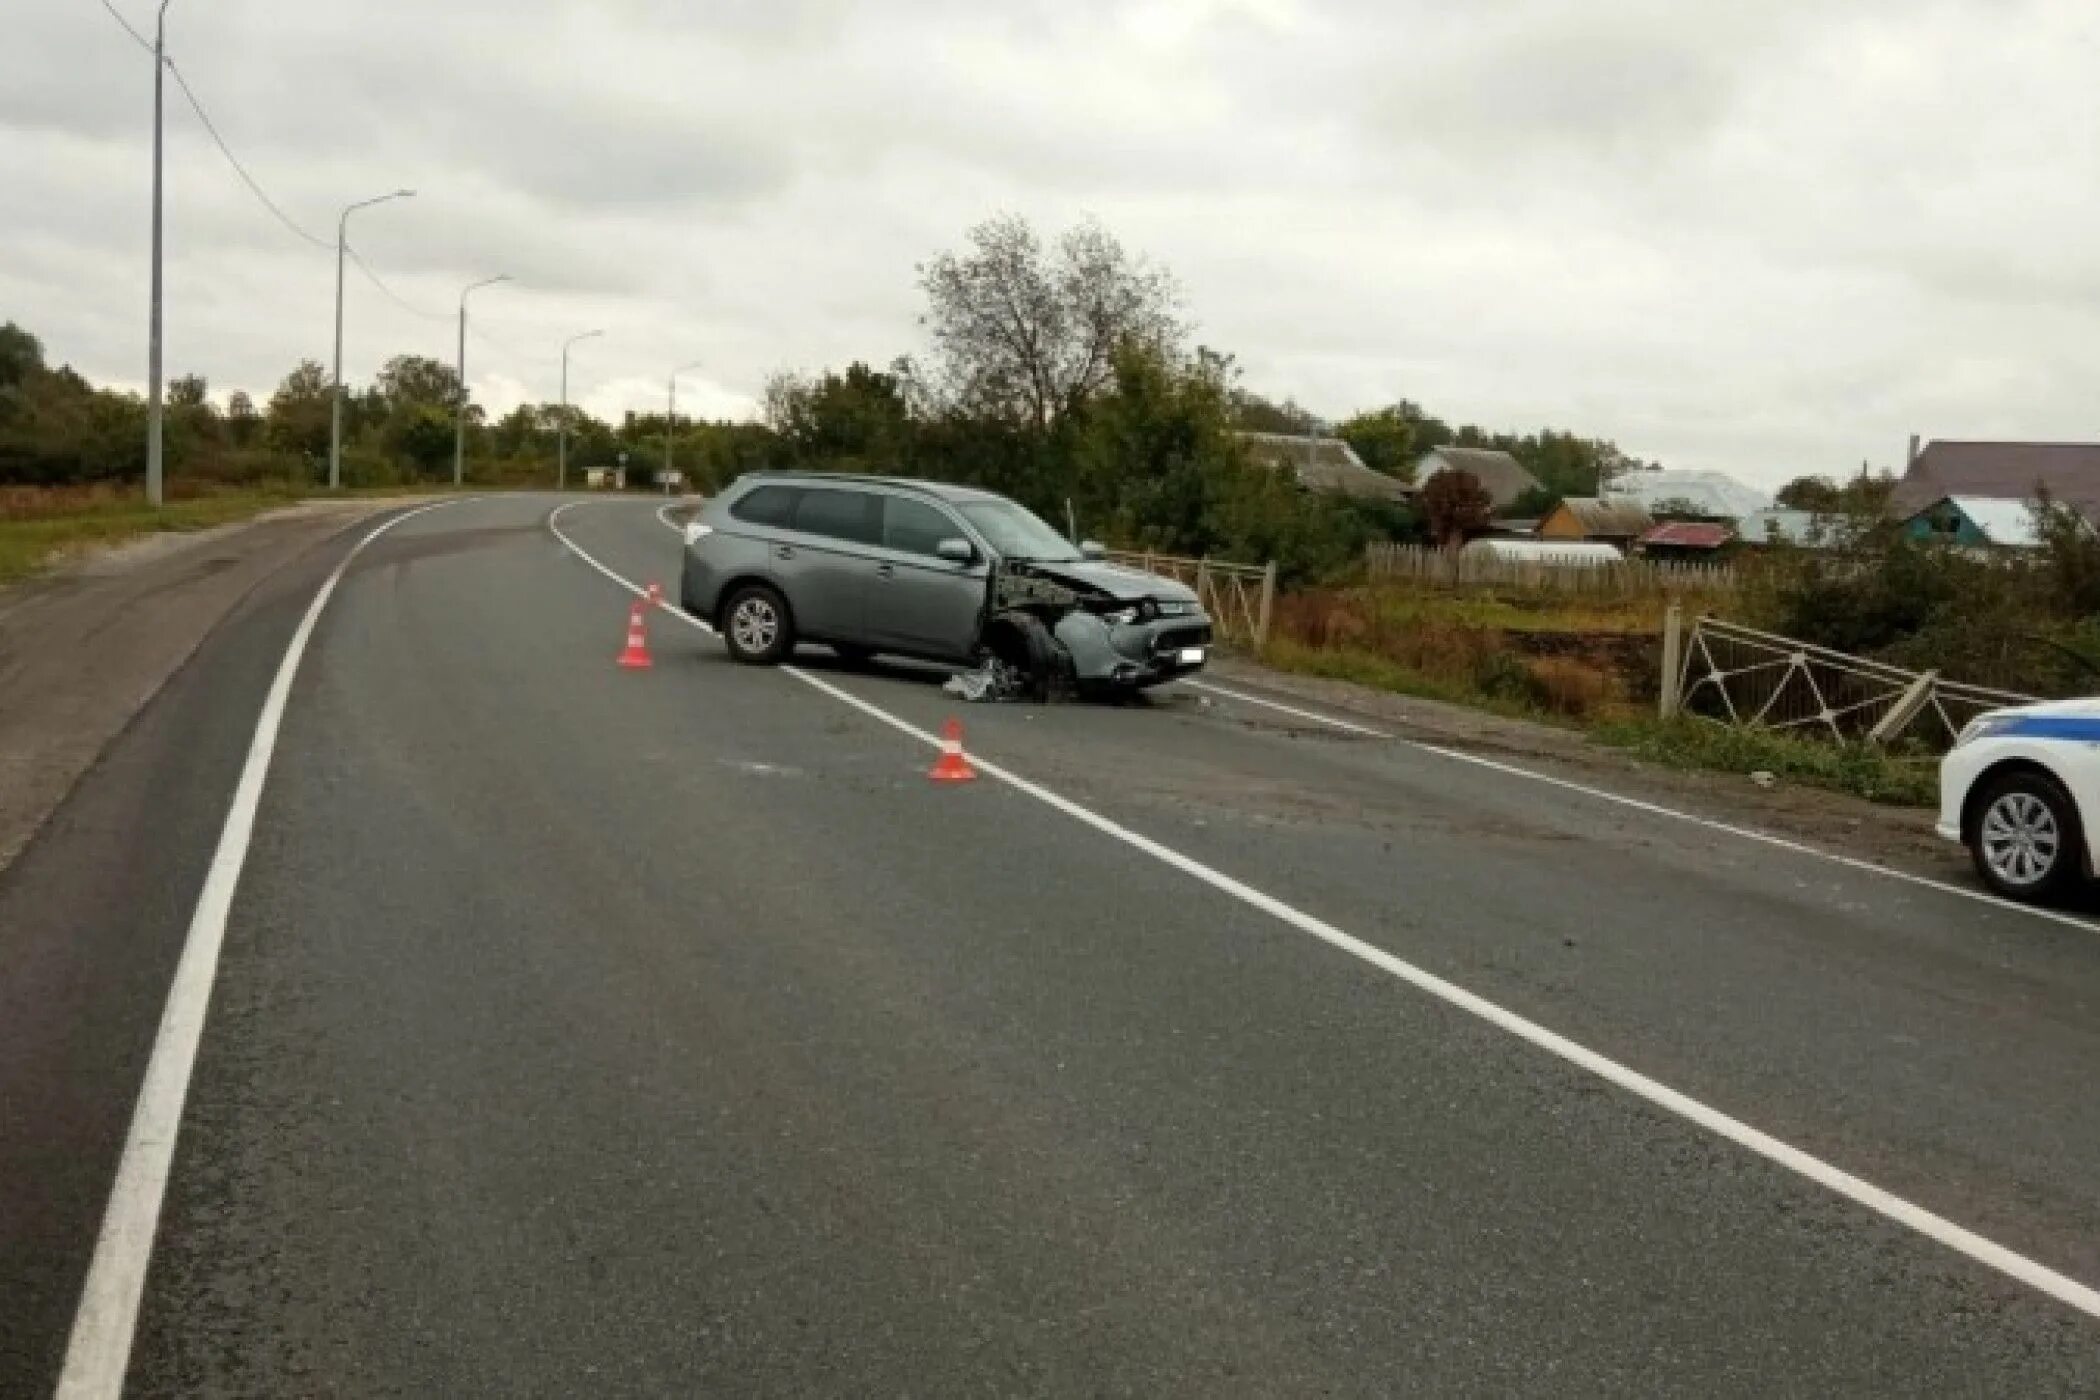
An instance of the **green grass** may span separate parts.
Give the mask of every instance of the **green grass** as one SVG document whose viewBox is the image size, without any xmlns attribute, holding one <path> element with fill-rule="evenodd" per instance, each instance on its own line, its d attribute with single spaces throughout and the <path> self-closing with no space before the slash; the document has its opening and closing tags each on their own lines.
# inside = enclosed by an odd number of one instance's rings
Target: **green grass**
<svg viewBox="0 0 2100 1400">
<path fill-rule="evenodd" d="M 192 531 L 246 519 L 265 510 L 292 502 L 291 495 L 242 492 L 169 503 L 156 511 L 143 501 L 99 504 L 77 512 L 29 519 L 0 519 L 0 583 L 14 582 L 33 575 L 80 552 L 160 531 Z"/>
<path fill-rule="evenodd" d="M 0 585 L 34 576 L 83 552 L 113 545 L 152 533 L 194 531 L 250 519 L 260 513 L 306 500 L 432 494 L 438 488 L 419 486 L 359 488 L 329 495 L 289 484 L 223 490 L 167 503 L 157 510 L 146 503 L 142 491 L 115 492 L 104 488 L 8 488 L 0 492 Z"/>
<path fill-rule="evenodd" d="M 1931 759 L 1891 754 L 1870 745 L 1829 743 L 1761 731 L 1734 729 L 1691 718 L 1668 722 L 1620 713 L 1581 724 L 1510 694 L 1488 693 L 1475 684 L 1426 675 L 1380 655 L 1346 648 L 1315 649 L 1279 638 L 1262 653 L 1262 662 L 1277 669 L 1344 681 L 1405 695 L 1460 705 L 1518 719 L 1578 730 L 1597 742 L 1667 767 L 1744 774 L 1767 770 L 1783 781 L 1846 793 L 1893 806 L 1933 806 L 1937 800 L 1937 769 Z"/>
<path fill-rule="evenodd" d="M 1670 767 L 1746 774 L 1765 770 L 1783 780 L 1847 793 L 1888 805 L 1930 807 L 1937 803 L 1937 770 L 1932 759 L 1894 755 L 1872 745 L 1798 739 L 1766 731 L 1738 729 L 1685 717 L 1674 721 L 1625 720 L 1602 723 L 1590 731 L 1596 741 Z"/>
<path fill-rule="evenodd" d="M 1663 600 L 1574 600 L 1549 597 L 1513 598 L 1484 593 L 1464 593 L 1382 587 L 1372 590 L 1367 600 L 1378 620 L 1386 626 L 1412 626 L 1425 622 L 1506 632 L 1659 632 L 1664 608 Z"/>
<path fill-rule="evenodd" d="M 1507 697 L 1486 693 L 1474 685 L 1427 674 L 1375 653 L 1349 648 L 1313 648 L 1285 639 L 1275 639 L 1260 653 L 1259 660 L 1271 668 L 1359 684 L 1371 688 L 1478 709 L 1509 717 L 1565 726 L 1568 721 Z"/>
</svg>

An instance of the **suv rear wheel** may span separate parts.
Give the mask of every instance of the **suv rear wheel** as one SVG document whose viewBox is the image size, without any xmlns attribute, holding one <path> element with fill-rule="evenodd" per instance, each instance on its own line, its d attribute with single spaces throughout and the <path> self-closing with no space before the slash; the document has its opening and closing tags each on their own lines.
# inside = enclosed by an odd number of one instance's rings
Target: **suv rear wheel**
<svg viewBox="0 0 2100 1400">
<path fill-rule="evenodd" d="M 784 659 L 794 647 L 792 623 L 786 603 L 778 592 L 766 585 L 752 584 L 737 589 L 723 605 L 721 632 L 732 658 L 748 664 L 774 664 Z"/>
<path fill-rule="evenodd" d="M 1978 799 L 1971 851 L 1979 875 L 1999 894 L 2030 901 L 2060 893 L 2073 883 L 2081 867 L 2083 838 L 2075 804 L 2061 785 L 2045 774 L 2020 770 L 1992 780 Z"/>
</svg>

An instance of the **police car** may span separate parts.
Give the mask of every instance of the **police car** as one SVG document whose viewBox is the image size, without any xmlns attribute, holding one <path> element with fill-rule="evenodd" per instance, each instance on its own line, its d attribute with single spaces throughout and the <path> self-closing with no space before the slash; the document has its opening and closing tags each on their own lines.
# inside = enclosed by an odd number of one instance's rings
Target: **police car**
<svg viewBox="0 0 2100 1400">
<path fill-rule="evenodd" d="M 2083 813 L 2100 811 L 2100 697 L 2016 707 L 1990 712 L 1969 723 L 1941 764 L 1940 836 L 1966 844 L 1984 881 L 2002 895 L 2029 901 L 2060 894 L 2096 870 Z"/>
</svg>

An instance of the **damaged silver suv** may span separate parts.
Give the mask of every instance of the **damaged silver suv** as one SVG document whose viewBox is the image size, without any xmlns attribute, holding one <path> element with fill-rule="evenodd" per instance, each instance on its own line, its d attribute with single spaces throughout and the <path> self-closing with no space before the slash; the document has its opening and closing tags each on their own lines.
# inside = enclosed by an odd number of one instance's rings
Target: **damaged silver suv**
<svg viewBox="0 0 2100 1400">
<path fill-rule="evenodd" d="M 1076 547 L 1024 507 L 998 495 L 965 487 L 907 479 L 771 472 L 746 475 L 703 507 L 686 527 L 680 601 L 692 615 L 713 621 L 735 659 L 760 665 L 784 660 L 798 642 L 823 643 L 850 660 L 890 654 L 953 664 L 995 666 L 1011 690 L 1040 700 L 1058 689 L 1138 688 L 1200 670 L 1212 643 L 1212 626 L 1194 591 L 1177 582 L 1107 562 L 1092 541 Z"/>
</svg>

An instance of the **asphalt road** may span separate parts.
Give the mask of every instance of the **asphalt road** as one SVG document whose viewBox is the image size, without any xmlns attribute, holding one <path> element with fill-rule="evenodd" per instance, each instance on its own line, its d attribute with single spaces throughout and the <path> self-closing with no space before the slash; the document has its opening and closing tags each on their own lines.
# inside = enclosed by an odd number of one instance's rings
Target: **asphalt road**
<svg viewBox="0 0 2100 1400">
<path fill-rule="evenodd" d="M 627 595 L 548 532 L 549 498 L 468 501 L 407 521 L 356 559 L 321 619 L 292 691 L 225 941 L 131 1350 L 128 1393 L 143 1395 L 1473 1394 L 2068 1394 L 2100 1390 L 2100 1321 L 1383 971 L 1107 829 L 1148 839 L 2065 1275 L 2100 1284 L 2100 936 L 1184 688 L 1126 708 L 968 706 L 970 749 L 1085 813 L 1001 781 L 935 787 L 924 744 L 832 690 L 924 731 L 958 710 L 925 672 L 804 663 L 805 679 L 731 665 L 711 637 L 659 615 L 652 672 L 615 669 Z M 266 686 L 336 546 L 261 587 L 123 736 L 0 882 L 0 1395 L 52 1387 L 166 990 Z M 564 511 L 560 527 L 607 569 L 675 591 L 676 539 L 644 504 L 595 502 Z"/>
</svg>

